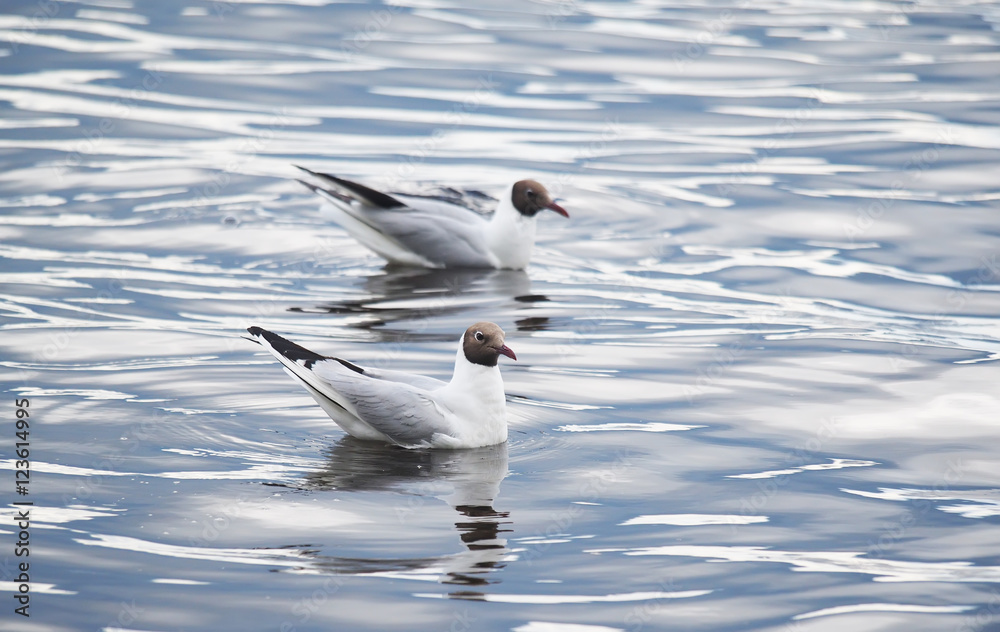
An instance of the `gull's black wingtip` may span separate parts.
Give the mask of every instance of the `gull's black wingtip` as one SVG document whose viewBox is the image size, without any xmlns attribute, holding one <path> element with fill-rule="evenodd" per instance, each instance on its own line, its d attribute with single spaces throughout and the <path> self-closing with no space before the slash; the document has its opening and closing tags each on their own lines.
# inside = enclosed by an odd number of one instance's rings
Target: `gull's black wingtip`
<svg viewBox="0 0 1000 632">
<path fill-rule="evenodd" d="M 257 338 L 262 338 L 271 348 L 284 357 L 290 360 L 300 362 L 306 369 L 311 369 L 314 363 L 325 360 L 334 360 L 346 368 L 363 375 L 367 375 L 366 371 L 361 367 L 341 358 L 329 356 L 324 356 L 302 347 L 274 333 L 257 326 L 251 326 L 247 330 L 253 338 L 246 338 L 256 343 L 262 344 Z"/>
<path fill-rule="evenodd" d="M 298 165 L 292 165 L 292 166 L 308 174 L 321 180 L 324 180 L 332 183 L 341 184 L 344 182 L 349 182 L 331 174 L 317 171 Z"/>
<path fill-rule="evenodd" d="M 326 173 L 314 171 L 298 165 L 292 165 L 297 168 L 324 182 L 341 189 L 349 195 L 313 185 L 302 180 L 297 180 L 315 192 L 324 191 L 335 195 L 345 201 L 349 201 L 352 196 L 363 200 L 369 204 L 385 209 L 401 208 L 406 206 L 403 202 L 387 194 L 358 183 Z"/>
<path fill-rule="evenodd" d="M 269 333 L 260 327 L 256 326 L 252 326 L 247 329 L 247 331 L 251 336 L 239 336 L 243 339 L 247 340 L 256 344 L 260 345 L 262 344 L 260 338 L 262 338 L 264 333 Z"/>
<path fill-rule="evenodd" d="M 298 179 L 296 181 L 304 186 L 314 193 L 324 196 L 332 197 L 347 203 L 351 202 L 353 198 L 338 191 L 332 188 L 326 188 L 316 185 L 304 180 Z M 317 174 L 318 176 L 323 177 L 323 174 Z"/>
<path fill-rule="evenodd" d="M 320 176 L 324 175 L 299 165 L 295 165 L 293 164 L 292 166 L 300 170 L 312 175 L 316 176 Z"/>
<path fill-rule="evenodd" d="M 307 368 L 311 368 L 312 364 L 318 361 L 328 359 L 327 357 L 304 348 L 286 339 L 279 335 L 257 326 L 251 326 L 247 330 L 250 335 L 263 340 L 269 347 L 282 356 L 294 362 L 300 362 Z"/>
</svg>

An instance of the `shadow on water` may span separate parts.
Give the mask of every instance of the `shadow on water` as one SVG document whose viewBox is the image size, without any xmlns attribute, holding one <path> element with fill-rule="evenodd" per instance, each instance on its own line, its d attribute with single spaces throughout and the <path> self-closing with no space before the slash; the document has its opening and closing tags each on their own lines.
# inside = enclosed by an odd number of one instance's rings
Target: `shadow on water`
<svg viewBox="0 0 1000 632">
<path fill-rule="evenodd" d="M 352 326 L 371 331 L 390 325 L 401 325 L 439 316 L 455 315 L 471 311 L 480 311 L 485 307 L 512 306 L 517 309 L 523 309 L 535 303 L 549 301 L 545 295 L 531 293 L 531 278 L 522 270 L 453 269 L 429 269 L 393 266 L 386 266 L 379 273 L 360 278 L 358 285 L 368 296 L 364 298 L 306 307 L 291 307 L 288 311 L 301 313 L 361 316 Z M 378 332 L 386 340 L 392 340 L 402 334 L 410 339 L 417 334 L 423 339 L 451 341 L 454 336 L 418 331 L 413 326 L 402 330 L 382 330 Z M 519 330 L 522 320 L 529 331 L 543 328 L 545 318 L 530 317 L 517 321 Z"/>
<path fill-rule="evenodd" d="M 361 441 L 348 436 L 338 441 L 329 451 L 325 468 L 306 475 L 302 487 L 312 491 L 363 492 L 394 492 L 409 495 L 411 500 L 397 509 L 397 517 L 404 520 L 407 513 L 418 511 L 429 498 L 445 501 L 459 514 L 454 526 L 466 550 L 451 555 L 413 558 L 358 558 L 322 555 L 317 549 L 302 550 L 303 556 L 310 561 L 304 568 L 311 572 L 339 574 L 363 574 L 398 575 L 415 579 L 436 576 L 441 583 L 468 586 L 480 586 L 499 582 L 489 575 L 505 566 L 504 559 L 509 552 L 502 534 L 512 531 L 508 512 L 498 511 L 492 507 L 508 470 L 508 453 L 506 444 L 466 450 L 408 450 L 375 442 Z"/>
</svg>

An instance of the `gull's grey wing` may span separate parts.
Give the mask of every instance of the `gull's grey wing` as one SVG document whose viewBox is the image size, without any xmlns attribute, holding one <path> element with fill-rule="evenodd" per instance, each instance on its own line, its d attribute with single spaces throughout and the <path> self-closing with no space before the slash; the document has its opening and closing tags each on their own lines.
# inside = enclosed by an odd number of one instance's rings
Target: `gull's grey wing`
<svg viewBox="0 0 1000 632">
<path fill-rule="evenodd" d="M 432 378 L 412 375 L 396 371 L 382 371 L 367 369 L 342 359 L 318 354 L 267 330 L 255 326 L 248 328 L 251 339 L 267 348 L 308 391 L 336 422 L 350 433 L 365 438 L 375 438 L 375 434 L 367 431 L 372 428 L 397 443 L 407 446 L 415 446 L 430 442 L 436 434 L 450 435 L 450 425 L 445 415 L 433 401 L 425 388 L 438 389 L 443 383 Z"/>
<path fill-rule="evenodd" d="M 486 242 L 486 222 L 471 211 L 443 203 L 434 203 L 442 209 L 429 209 L 408 207 L 404 209 L 366 209 L 361 218 L 367 224 L 394 240 L 407 249 L 420 255 L 437 264 L 473 267 L 490 267 L 494 264 L 489 257 L 489 248 Z"/>
<path fill-rule="evenodd" d="M 432 266 L 494 267 L 486 240 L 487 220 L 477 212 L 461 206 L 437 199 L 398 194 L 391 196 L 350 181 L 298 167 L 314 176 L 322 185 L 300 181 L 313 191 L 326 199 L 343 214 L 340 223 L 360 241 L 389 259 L 410 260 L 403 253 L 408 252 Z"/>
<path fill-rule="evenodd" d="M 398 191 L 391 194 L 401 200 L 406 200 L 407 198 L 441 202 L 471 210 L 482 216 L 490 216 L 496 208 L 498 201 L 497 199 L 483 192 L 477 190 L 459 189 L 443 186 L 435 186 L 422 190 L 417 193 L 410 193 Z"/>
<path fill-rule="evenodd" d="M 420 389 L 430 391 L 438 389 L 446 385 L 446 382 L 430 377 L 399 371 L 384 369 L 375 369 L 364 367 L 365 374 L 377 379 L 408 384 L 416 387 Z"/>
<path fill-rule="evenodd" d="M 452 428 L 443 411 L 431 398 L 429 392 L 408 383 L 379 378 L 356 366 L 349 367 L 334 358 L 314 363 L 311 370 L 322 383 L 317 390 L 354 414 L 363 422 L 401 445 L 414 446 L 430 443 L 436 435 L 453 435 Z"/>
</svg>

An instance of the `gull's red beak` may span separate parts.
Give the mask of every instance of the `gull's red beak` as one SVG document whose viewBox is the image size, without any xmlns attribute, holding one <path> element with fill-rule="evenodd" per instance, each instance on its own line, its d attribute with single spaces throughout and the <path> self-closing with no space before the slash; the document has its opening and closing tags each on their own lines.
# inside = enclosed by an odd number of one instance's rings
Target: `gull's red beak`
<svg viewBox="0 0 1000 632">
<path fill-rule="evenodd" d="M 497 351 L 501 354 L 506 356 L 516 361 L 517 359 L 514 351 L 505 345 L 502 345 Z"/>
<path fill-rule="evenodd" d="M 550 209 L 559 214 L 569 219 L 569 214 L 565 209 L 555 202 L 551 202 L 546 208 Z"/>
</svg>

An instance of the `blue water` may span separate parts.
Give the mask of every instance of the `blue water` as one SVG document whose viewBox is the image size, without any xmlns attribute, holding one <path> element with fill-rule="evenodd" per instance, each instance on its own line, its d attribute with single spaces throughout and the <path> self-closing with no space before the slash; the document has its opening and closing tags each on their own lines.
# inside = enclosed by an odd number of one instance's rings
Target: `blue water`
<svg viewBox="0 0 1000 632">
<path fill-rule="evenodd" d="M 993 2 L 817 2 L 786 0 L 750 3 L 558 2 L 349 4 L 312 0 L 166 3 L 94 0 L 5 4 L 0 19 L 0 383 L 6 402 L 0 431 L 6 508 L 0 530 L 0 628 L 14 630 L 514 630 L 518 632 L 606 632 L 610 630 L 1000 630 L 1000 396 L 996 361 L 1000 356 L 1000 187 L 1000 4 Z M 263 325 L 322 353 L 447 379 L 460 333 L 478 319 L 500 323 L 519 361 L 502 363 L 512 424 L 508 445 L 461 452 L 404 451 L 348 439 L 271 358 L 239 336 L 247 325 Z M 497 195 L 514 179 L 536 177 L 558 195 L 572 218 L 542 215 L 534 263 L 524 272 L 392 270 L 320 215 L 317 198 L 297 182 L 293 163 L 405 192 L 452 186 Z M 13 502 L 30 500 L 30 619 L 15 614 L 17 515 Z M 30 490 L 15 494 L 15 400 L 30 401 Z"/>
</svg>

